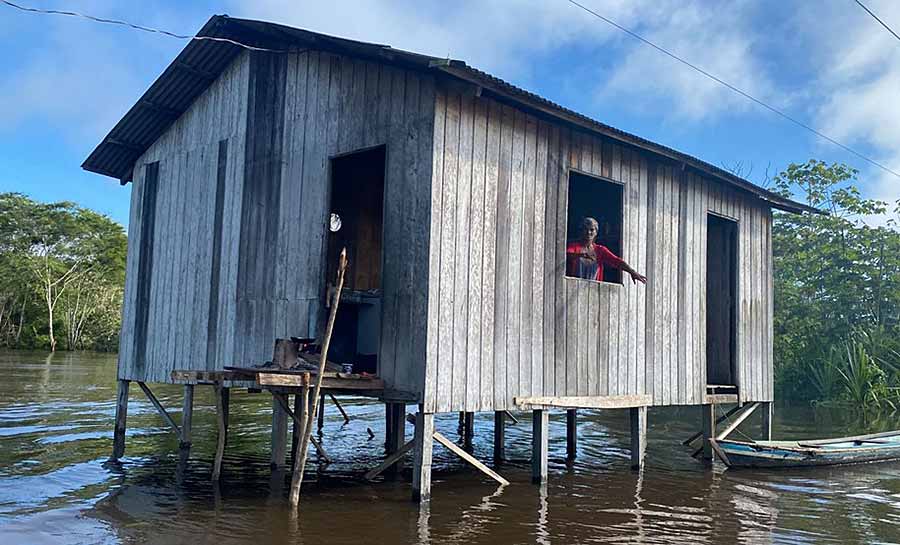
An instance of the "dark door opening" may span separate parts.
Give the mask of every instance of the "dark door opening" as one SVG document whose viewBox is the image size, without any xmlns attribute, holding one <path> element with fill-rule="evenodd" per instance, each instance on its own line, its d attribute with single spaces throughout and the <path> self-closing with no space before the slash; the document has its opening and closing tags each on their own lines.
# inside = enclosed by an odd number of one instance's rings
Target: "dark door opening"
<svg viewBox="0 0 900 545">
<path fill-rule="evenodd" d="M 331 158 L 331 174 L 329 232 L 327 247 L 326 281 L 331 288 L 335 278 L 340 250 L 346 247 L 349 263 L 331 344 L 329 360 L 339 363 L 352 363 L 354 372 L 376 373 L 381 320 L 383 224 L 385 166 L 385 146 Z"/>
<path fill-rule="evenodd" d="M 706 321 L 707 386 L 736 386 L 736 341 L 737 311 L 736 304 L 737 282 L 737 222 L 709 214 L 707 224 Z"/>
</svg>

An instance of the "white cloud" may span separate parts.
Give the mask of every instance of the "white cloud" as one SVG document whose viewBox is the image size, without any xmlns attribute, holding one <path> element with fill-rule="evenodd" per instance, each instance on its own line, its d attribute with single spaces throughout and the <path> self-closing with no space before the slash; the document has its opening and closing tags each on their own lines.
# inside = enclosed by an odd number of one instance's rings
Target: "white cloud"
<svg viewBox="0 0 900 545">
<path fill-rule="evenodd" d="M 639 34 L 691 63 L 758 98 L 771 100 L 772 84 L 754 49 L 756 39 L 751 22 L 753 16 L 746 2 L 731 3 L 727 10 L 712 10 L 708 2 L 656 2 L 656 10 L 641 10 Z M 743 111 L 755 107 L 751 102 L 681 63 L 644 44 L 636 44 L 624 57 L 613 73 L 607 86 L 602 89 L 602 96 L 622 100 L 623 104 L 633 103 L 637 99 L 659 102 L 662 111 L 669 111 L 679 119 L 691 121 L 707 120 L 727 112 Z"/>
<path fill-rule="evenodd" d="M 849 5 L 826 14 L 803 13 L 807 21 L 813 19 L 830 21 L 826 27 L 817 27 L 818 46 L 823 53 L 819 56 L 821 72 L 819 86 L 823 98 L 816 111 L 816 118 L 823 131 L 833 137 L 874 156 L 879 162 L 900 173 L 900 43 L 876 21 L 855 5 Z M 867 196 L 893 202 L 900 200 L 900 179 L 875 167 L 867 168 L 861 173 L 862 188 Z M 900 3 L 893 0 L 871 1 L 866 3 L 880 18 L 895 28 L 900 28 Z"/>
</svg>

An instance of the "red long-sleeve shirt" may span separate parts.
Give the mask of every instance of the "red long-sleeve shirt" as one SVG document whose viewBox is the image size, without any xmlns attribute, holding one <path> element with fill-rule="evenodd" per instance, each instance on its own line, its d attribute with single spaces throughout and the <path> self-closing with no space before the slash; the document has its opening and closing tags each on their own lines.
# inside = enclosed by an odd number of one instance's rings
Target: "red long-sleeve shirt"
<svg viewBox="0 0 900 545">
<path fill-rule="evenodd" d="M 593 280 L 602 281 L 604 272 L 603 267 L 606 265 L 616 268 L 621 269 L 624 262 L 621 258 L 617 256 L 604 246 L 599 244 L 594 243 L 594 250 L 598 264 L 596 276 Z M 584 253 L 584 243 L 579 241 L 568 243 L 566 250 L 567 264 L 567 274 L 570 276 L 578 276 L 578 254 Z"/>
</svg>

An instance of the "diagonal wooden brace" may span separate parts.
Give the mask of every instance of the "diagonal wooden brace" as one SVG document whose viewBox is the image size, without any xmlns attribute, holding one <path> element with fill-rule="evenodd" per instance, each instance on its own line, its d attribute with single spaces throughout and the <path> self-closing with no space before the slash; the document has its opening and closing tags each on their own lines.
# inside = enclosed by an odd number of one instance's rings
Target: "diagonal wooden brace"
<svg viewBox="0 0 900 545">
<path fill-rule="evenodd" d="M 414 448 L 415 444 L 415 440 L 413 439 L 406 443 L 395 452 L 386 458 L 380 465 L 366 473 L 363 478 L 366 480 L 371 480 L 402 459 L 405 454 Z"/>
<path fill-rule="evenodd" d="M 278 394 L 274 394 L 274 397 L 282 408 L 297 425 L 303 427 L 304 423 L 288 405 L 283 395 Z M 316 449 L 319 456 L 328 463 L 332 463 L 333 460 L 329 457 L 324 449 L 319 442 L 315 438 L 310 436 L 310 441 Z"/>
<path fill-rule="evenodd" d="M 441 433 L 435 431 L 433 434 L 433 439 L 477 469 L 502 485 L 508 485 L 510 482 L 492 470 L 451 441 Z M 415 424 L 415 417 L 412 415 L 407 415 L 406 420 Z"/>
<path fill-rule="evenodd" d="M 138 385 L 163 418 L 168 424 L 173 432 L 178 437 L 180 441 L 184 440 L 181 430 L 177 424 L 161 404 L 147 385 L 143 382 L 138 382 Z"/>
</svg>

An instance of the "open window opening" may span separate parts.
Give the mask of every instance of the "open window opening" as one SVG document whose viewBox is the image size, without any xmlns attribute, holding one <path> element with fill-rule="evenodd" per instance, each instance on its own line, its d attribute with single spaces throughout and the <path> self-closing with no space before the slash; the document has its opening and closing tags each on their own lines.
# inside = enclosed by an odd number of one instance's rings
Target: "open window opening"
<svg viewBox="0 0 900 545">
<path fill-rule="evenodd" d="M 342 248 L 346 248 L 349 262 L 331 343 L 329 359 L 338 363 L 353 363 L 353 372 L 377 373 L 377 356 L 379 349 L 381 321 L 382 286 L 383 214 L 385 171 L 385 146 L 331 158 L 331 185 L 328 230 L 326 278 L 330 292 L 336 275 L 338 259 Z"/>
<path fill-rule="evenodd" d="M 622 271 L 604 262 L 602 248 L 607 249 L 616 256 L 621 256 L 623 227 L 623 185 L 606 180 L 570 171 L 568 189 L 567 232 L 567 253 L 566 275 L 571 277 L 622 284 Z M 593 245 L 587 241 L 593 240 Z"/>
<path fill-rule="evenodd" d="M 706 317 L 706 336 L 707 388 L 722 394 L 723 388 L 736 388 L 736 341 L 737 319 L 736 297 L 737 289 L 737 222 L 709 214 L 707 221 Z"/>
</svg>

